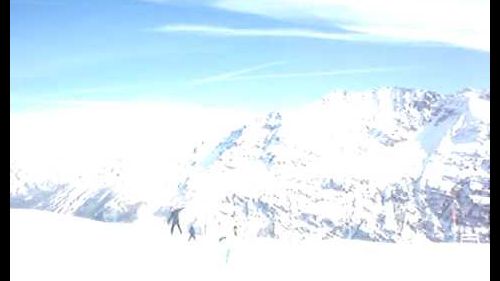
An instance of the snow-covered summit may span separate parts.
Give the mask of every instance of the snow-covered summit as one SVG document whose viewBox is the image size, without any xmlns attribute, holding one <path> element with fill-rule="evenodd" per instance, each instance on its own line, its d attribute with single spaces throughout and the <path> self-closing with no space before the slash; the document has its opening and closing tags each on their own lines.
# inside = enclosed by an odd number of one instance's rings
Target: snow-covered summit
<svg viewBox="0 0 500 281">
<path fill-rule="evenodd" d="M 435 92 L 397 88 L 384 88 L 379 90 L 355 93 L 341 92 L 334 93 L 297 111 L 271 113 L 228 134 L 209 155 L 211 165 L 204 165 L 203 180 L 196 181 L 197 173 L 190 175 L 191 184 L 185 188 L 193 192 L 220 194 L 215 199 L 221 202 L 220 215 L 246 231 L 250 236 L 299 237 L 317 236 L 322 238 L 335 237 L 390 241 L 429 239 L 436 241 L 458 240 L 461 233 L 472 231 L 482 232 L 484 242 L 489 239 L 489 203 L 489 172 L 484 169 L 489 162 L 489 119 L 485 109 L 489 105 L 483 93 L 466 91 L 453 95 L 441 95 Z M 454 201 L 457 207 L 458 218 L 451 222 L 451 206 Z M 457 191 L 451 196 L 449 188 Z M 474 186 L 473 192 L 468 186 Z M 458 199 L 465 196 L 467 200 Z"/>
</svg>

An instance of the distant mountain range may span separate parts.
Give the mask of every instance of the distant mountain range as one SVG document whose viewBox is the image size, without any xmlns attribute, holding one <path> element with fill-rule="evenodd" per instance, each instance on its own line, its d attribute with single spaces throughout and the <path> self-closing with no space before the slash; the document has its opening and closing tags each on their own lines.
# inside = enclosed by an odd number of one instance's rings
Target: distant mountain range
<svg viewBox="0 0 500 281">
<path fill-rule="evenodd" d="M 110 166 L 90 180 L 84 177 L 66 181 L 51 180 L 49 174 L 46 181 L 33 180 L 22 166 L 11 165 L 10 208 L 35 208 L 111 222 L 131 222 L 140 219 L 143 215 L 168 216 L 171 207 L 185 207 L 180 216 L 182 224 L 193 223 L 200 234 L 222 233 L 237 226 L 239 235 L 272 237 L 283 239 L 332 239 L 339 238 L 394 242 L 419 240 L 446 241 L 460 241 L 461 235 L 475 233 L 481 242 L 490 242 L 490 92 L 467 89 L 452 95 L 443 95 L 432 91 L 398 88 L 382 88 L 364 92 L 334 92 L 315 102 L 296 109 L 268 113 L 236 127 L 215 141 L 200 139 L 189 155 L 185 155 L 174 185 L 164 187 L 172 195 L 153 203 L 121 192 L 123 173 L 118 165 Z"/>
</svg>

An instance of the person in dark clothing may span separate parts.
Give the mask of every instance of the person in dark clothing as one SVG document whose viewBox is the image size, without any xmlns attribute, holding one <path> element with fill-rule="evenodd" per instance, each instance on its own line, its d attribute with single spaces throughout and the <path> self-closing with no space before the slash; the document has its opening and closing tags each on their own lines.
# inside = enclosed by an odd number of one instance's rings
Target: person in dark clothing
<svg viewBox="0 0 500 281">
<path fill-rule="evenodd" d="M 178 228 L 181 235 L 182 233 L 182 232 L 179 221 L 179 212 L 184 208 L 179 208 L 172 211 L 167 222 L 168 223 L 172 223 L 171 229 L 171 233 L 173 236 L 173 232 L 176 225 L 177 225 Z"/>
<path fill-rule="evenodd" d="M 196 239 L 195 234 L 195 230 L 193 225 L 190 225 L 189 229 L 189 233 L 190 235 L 188 239 L 189 242 L 192 238 L 194 240 Z"/>
</svg>

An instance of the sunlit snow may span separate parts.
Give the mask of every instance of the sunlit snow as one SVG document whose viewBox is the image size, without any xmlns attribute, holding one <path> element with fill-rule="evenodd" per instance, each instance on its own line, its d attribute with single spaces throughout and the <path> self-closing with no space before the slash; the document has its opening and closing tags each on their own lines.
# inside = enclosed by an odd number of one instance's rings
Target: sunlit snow
<svg viewBox="0 0 500 281">
<path fill-rule="evenodd" d="M 163 280 L 394 280 L 489 280 L 490 267 L 489 262 L 490 254 L 489 245 L 436 243 L 402 244 L 392 244 L 342 240 L 291 242 L 265 239 L 243 240 L 236 238 L 222 242 L 206 239 L 187 242 L 187 237 L 171 236 L 164 225 L 155 223 L 135 224 L 103 223 L 80 218 L 32 210 L 11 210 L 10 272 L 12 281 L 37 280 L 146 280 L 150 281 Z"/>
</svg>

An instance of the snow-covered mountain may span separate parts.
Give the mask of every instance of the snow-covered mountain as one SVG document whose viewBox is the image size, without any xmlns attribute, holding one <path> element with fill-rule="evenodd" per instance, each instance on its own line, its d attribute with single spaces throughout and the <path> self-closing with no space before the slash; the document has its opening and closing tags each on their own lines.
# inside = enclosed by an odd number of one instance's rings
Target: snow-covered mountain
<svg viewBox="0 0 500 281">
<path fill-rule="evenodd" d="M 11 166 L 11 207 L 35 208 L 73 214 L 105 221 L 133 221 L 150 215 L 167 216 L 170 207 L 183 207 L 181 222 L 195 224 L 199 233 L 205 235 L 222 235 L 236 226 L 240 236 L 263 236 L 284 239 L 300 239 L 314 237 L 319 239 L 346 238 L 393 242 L 422 240 L 443 241 L 460 241 L 462 235 L 474 231 L 482 242 L 489 242 L 489 174 L 490 148 L 489 91 L 465 90 L 452 95 L 444 95 L 429 91 L 398 88 L 384 88 L 365 92 L 334 92 L 318 101 L 297 109 L 268 113 L 242 123 L 218 138 L 212 137 L 197 139 L 198 144 L 180 162 L 174 177 L 151 200 L 120 191 L 128 179 L 116 175 L 121 166 L 115 164 L 104 172 L 101 179 L 86 183 L 85 178 L 61 183 L 29 181 L 29 175 L 23 175 L 22 167 Z"/>
<path fill-rule="evenodd" d="M 26 181 L 27 177 L 23 177 L 23 170 L 11 170 L 11 191 L 10 196 L 11 207 L 18 208 L 26 208 L 44 210 L 66 214 L 73 214 L 77 216 L 89 218 L 102 221 L 125 221 L 130 222 L 136 219 L 137 210 L 142 203 L 124 195 L 117 186 L 117 182 L 110 182 L 109 179 L 113 177 L 118 177 L 120 173 L 111 169 L 105 177 L 98 177 L 98 180 L 92 182 L 81 179 L 74 179 L 69 182 L 45 181 L 41 182 L 33 181 Z"/>
</svg>

